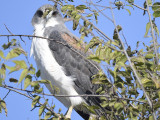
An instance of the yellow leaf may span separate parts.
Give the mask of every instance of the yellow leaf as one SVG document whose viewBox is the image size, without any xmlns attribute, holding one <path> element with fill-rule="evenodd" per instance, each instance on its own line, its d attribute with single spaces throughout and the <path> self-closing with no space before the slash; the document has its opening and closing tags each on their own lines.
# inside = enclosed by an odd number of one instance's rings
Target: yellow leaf
<svg viewBox="0 0 160 120">
<path fill-rule="evenodd" d="M 19 80 L 18 84 L 19 83 L 21 83 L 23 79 L 27 76 L 28 72 L 28 69 L 24 69 L 21 74 Z"/>
<path fill-rule="evenodd" d="M 31 81 L 32 78 L 33 77 L 28 75 L 25 79 L 24 82 L 24 89 L 25 89 L 30 85 L 32 80 Z"/>
<path fill-rule="evenodd" d="M 36 104 L 37 103 L 38 103 L 40 99 L 40 96 L 36 96 L 32 101 L 32 109 Z"/>
</svg>

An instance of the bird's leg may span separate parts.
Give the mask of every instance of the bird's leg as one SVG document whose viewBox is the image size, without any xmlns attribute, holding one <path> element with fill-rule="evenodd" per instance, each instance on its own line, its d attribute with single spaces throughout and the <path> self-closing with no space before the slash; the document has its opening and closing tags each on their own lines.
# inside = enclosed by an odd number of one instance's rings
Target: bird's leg
<svg viewBox="0 0 160 120">
<path fill-rule="evenodd" d="M 73 105 L 72 107 L 71 105 L 66 113 L 65 117 L 70 119 L 71 118 L 71 114 L 73 109 Z"/>
</svg>

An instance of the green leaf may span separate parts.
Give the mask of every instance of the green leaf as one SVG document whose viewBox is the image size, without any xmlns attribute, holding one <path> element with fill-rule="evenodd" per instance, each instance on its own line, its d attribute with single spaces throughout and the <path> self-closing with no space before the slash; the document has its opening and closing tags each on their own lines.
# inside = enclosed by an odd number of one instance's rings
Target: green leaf
<svg viewBox="0 0 160 120">
<path fill-rule="evenodd" d="M 117 1 L 119 2 L 115 2 L 115 6 L 119 7 L 118 8 L 119 11 L 120 9 L 120 7 L 123 6 L 123 2 L 121 1 Z"/>
<path fill-rule="evenodd" d="M 0 86 L 2 86 L 3 79 L 0 77 Z"/>
<path fill-rule="evenodd" d="M 115 100 L 111 100 L 109 103 L 110 108 L 111 107 L 114 106 L 114 105 L 116 101 Z"/>
<path fill-rule="evenodd" d="M 21 69 L 26 69 L 27 67 L 26 62 L 23 60 L 15 60 L 11 61 L 13 62 L 17 65 L 15 66 L 20 66 Z"/>
<path fill-rule="evenodd" d="M 157 26 L 155 26 L 155 31 L 159 37 L 159 31 Z"/>
<path fill-rule="evenodd" d="M 129 15 L 131 15 L 131 13 L 129 9 L 125 9 L 127 12 L 128 10 Z"/>
<path fill-rule="evenodd" d="M 141 79 L 142 84 L 144 84 L 152 82 L 151 80 L 147 78 L 142 78 L 144 79 Z"/>
<path fill-rule="evenodd" d="M 102 91 L 103 90 L 102 86 L 96 90 L 96 93 L 98 93 Z"/>
<path fill-rule="evenodd" d="M 0 105 L 5 111 L 6 117 L 7 115 L 7 110 L 5 101 L 4 101 L 0 99 Z"/>
<path fill-rule="evenodd" d="M 101 103 L 101 106 L 104 108 L 108 106 L 110 104 L 106 101 L 105 101 Z"/>
<path fill-rule="evenodd" d="M 59 114 L 62 110 L 63 109 L 59 108 L 58 112 Z"/>
<path fill-rule="evenodd" d="M 62 12 L 66 12 L 68 10 L 74 10 L 75 6 L 74 8 L 74 5 L 64 5 L 61 9 Z"/>
<path fill-rule="evenodd" d="M 160 2 L 155 2 L 152 6 L 152 10 L 155 11 L 160 11 Z"/>
<path fill-rule="evenodd" d="M 153 106 L 155 110 L 159 109 L 160 107 L 160 99 L 156 102 L 157 103 L 153 105 L 155 106 Z"/>
<path fill-rule="evenodd" d="M 145 58 L 147 59 L 151 59 L 155 56 L 152 54 L 146 54 Z"/>
<path fill-rule="evenodd" d="M 115 84 L 117 87 L 122 88 L 124 87 L 124 83 L 120 82 L 119 82 Z"/>
<path fill-rule="evenodd" d="M 45 120 L 51 117 L 52 113 L 49 111 L 48 111 L 45 116 L 44 118 Z"/>
<path fill-rule="evenodd" d="M 0 113 L 2 113 L 2 108 L 0 104 Z"/>
<path fill-rule="evenodd" d="M 101 61 L 98 56 L 92 55 L 91 55 L 87 58 L 90 59 L 96 62 L 100 63 Z"/>
<path fill-rule="evenodd" d="M 87 9 L 88 8 L 84 5 L 78 5 L 76 8 L 76 9 L 81 10 Z"/>
<path fill-rule="evenodd" d="M 75 17 L 78 13 L 78 11 L 72 11 L 71 13 L 72 17 Z"/>
<path fill-rule="evenodd" d="M 153 16 L 156 17 L 160 17 L 160 2 L 157 2 L 153 4 L 152 7 L 153 12 L 154 10 Z"/>
<path fill-rule="evenodd" d="M 149 116 L 149 120 L 154 120 L 154 118 L 151 114 L 151 116 Z"/>
<path fill-rule="evenodd" d="M 13 72 L 17 71 L 21 69 L 20 66 L 16 66 L 16 65 L 13 67 L 7 66 L 6 64 L 6 68 L 11 71 L 8 73 L 11 74 Z"/>
<path fill-rule="evenodd" d="M 22 82 L 22 80 L 26 77 L 28 73 L 28 69 L 24 69 L 21 74 L 19 80 L 18 84 Z"/>
<path fill-rule="evenodd" d="M 100 41 L 98 39 L 100 38 L 96 37 L 94 37 L 90 40 L 89 44 L 85 47 L 85 52 L 87 52 L 90 47 L 90 49 L 93 48 L 94 46 L 98 46 L 100 43 Z"/>
<path fill-rule="evenodd" d="M 137 49 L 139 46 L 139 41 L 137 41 L 136 46 Z"/>
<path fill-rule="evenodd" d="M 152 0 L 148 0 L 148 5 L 151 6 L 152 6 Z"/>
<path fill-rule="evenodd" d="M 146 31 L 144 36 L 145 38 L 148 34 L 149 30 L 151 27 L 150 23 L 149 21 L 146 25 Z"/>
<path fill-rule="evenodd" d="M 41 116 L 44 111 L 46 106 L 48 102 L 48 98 L 43 105 L 39 108 L 39 116 Z"/>
<path fill-rule="evenodd" d="M 47 80 L 40 80 L 36 82 L 42 83 L 49 84 L 52 89 L 53 89 L 53 87 L 51 81 Z"/>
<path fill-rule="evenodd" d="M 34 87 L 39 86 L 39 85 L 38 81 L 33 81 L 32 83 L 31 81 L 31 86 Z"/>
<path fill-rule="evenodd" d="M 7 44 L 3 44 L 2 46 L 4 50 L 8 49 L 12 44 L 12 42 L 8 42 Z"/>
<path fill-rule="evenodd" d="M 77 21 L 79 21 L 81 17 L 82 16 L 78 14 L 73 18 Z"/>
<path fill-rule="evenodd" d="M 40 96 L 36 96 L 32 101 L 32 109 L 36 104 L 37 103 L 38 103 L 40 99 Z"/>
<path fill-rule="evenodd" d="M 3 63 L 2 63 L 0 71 L 0 78 L 1 80 L 5 80 L 6 76 L 6 65 Z"/>
<path fill-rule="evenodd" d="M 29 73 L 33 75 L 35 74 L 35 69 L 32 64 L 31 64 L 29 68 Z"/>
<path fill-rule="evenodd" d="M 93 16 L 93 14 L 89 14 L 85 17 L 89 17 Z"/>
<path fill-rule="evenodd" d="M 36 77 L 40 77 L 41 73 L 39 69 L 36 73 Z"/>
<path fill-rule="evenodd" d="M 137 57 L 130 59 L 135 62 L 139 62 L 144 63 L 145 61 L 143 57 Z"/>
<path fill-rule="evenodd" d="M 96 22 L 97 24 L 98 22 L 98 16 L 99 16 L 98 12 L 95 11 L 94 14 Z"/>
<path fill-rule="evenodd" d="M 14 78 L 10 78 L 9 81 L 12 82 L 17 83 L 18 81 L 18 80 Z"/>
<path fill-rule="evenodd" d="M 27 75 L 24 81 L 24 90 L 30 85 L 32 80 L 32 76 L 28 75 Z"/>
<path fill-rule="evenodd" d="M 51 82 L 48 80 L 40 80 L 36 82 L 48 84 Z"/>
<path fill-rule="evenodd" d="M 160 11 L 155 11 L 153 14 L 154 17 L 157 18 L 155 17 L 160 17 Z"/>
<path fill-rule="evenodd" d="M 43 89 L 44 88 L 40 88 L 39 90 L 39 85 L 36 89 L 36 86 L 34 89 L 36 93 L 42 93 Z"/>
<path fill-rule="evenodd" d="M 79 23 L 79 21 L 75 20 L 73 20 L 73 30 L 76 30 Z"/>
<path fill-rule="evenodd" d="M 96 114 L 95 110 L 100 108 L 96 106 L 89 106 L 87 107 L 90 112 L 94 114 Z"/>
<path fill-rule="evenodd" d="M 123 104 L 118 102 L 114 104 L 114 108 L 117 110 L 120 110 L 118 109 L 123 108 Z"/>
<path fill-rule="evenodd" d="M 26 54 L 23 49 L 19 48 L 15 48 L 13 49 L 7 54 L 6 59 L 7 60 L 17 57 L 22 54 L 22 53 L 26 55 Z"/>
<path fill-rule="evenodd" d="M 130 2 L 130 4 L 134 3 L 134 0 L 127 0 L 129 4 Z"/>
<path fill-rule="evenodd" d="M 2 50 L 0 50 L 0 58 L 1 56 L 4 60 L 5 58 L 4 54 Z"/>
</svg>

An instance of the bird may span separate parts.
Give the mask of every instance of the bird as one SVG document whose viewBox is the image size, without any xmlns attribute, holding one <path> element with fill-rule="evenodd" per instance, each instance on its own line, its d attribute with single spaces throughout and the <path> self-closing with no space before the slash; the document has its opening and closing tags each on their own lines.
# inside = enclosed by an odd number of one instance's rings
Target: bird
<svg viewBox="0 0 160 120">
<path fill-rule="evenodd" d="M 63 95 L 74 96 L 78 95 L 89 94 L 97 94 L 96 91 L 99 87 L 99 85 L 92 84 L 93 75 L 97 74 L 99 70 L 99 65 L 91 60 L 85 58 L 90 54 L 89 50 L 86 54 L 84 49 L 86 44 L 82 43 L 80 46 L 77 38 L 66 26 L 63 18 L 60 12 L 54 5 L 47 4 L 40 7 L 35 13 L 32 19 L 32 24 L 34 28 L 34 36 L 41 36 L 41 38 L 34 37 L 32 41 L 31 50 L 31 54 L 34 58 L 38 68 L 41 72 L 41 78 L 47 80 L 51 81 L 52 85 L 60 89 L 56 94 Z M 105 114 L 105 109 L 100 106 L 101 100 L 97 97 L 78 96 L 76 97 L 56 97 L 60 102 L 64 104 L 68 109 L 65 115 L 66 118 L 71 118 L 71 115 L 73 108 L 83 119 L 88 120 L 90 116 L 100 116 Z M 83 106 L 83 104 L 90 106 L 95 105 L 101 107 L 95 111 L 95 113 L 92 113 Z M 51 88 L 47 83 L 46 86 L 53 95 L 56 91 Z"/>
</svg>

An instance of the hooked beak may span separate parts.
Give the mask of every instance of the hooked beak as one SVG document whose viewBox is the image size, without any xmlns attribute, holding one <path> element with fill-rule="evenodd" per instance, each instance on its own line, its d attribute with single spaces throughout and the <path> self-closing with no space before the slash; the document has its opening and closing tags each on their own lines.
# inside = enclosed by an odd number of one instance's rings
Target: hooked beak
<svg viewBox="0 0 160 120">
<path fill-rule="evenodd" d="M 47 8 L 44 13 L 42 17 L 44 18 L 48 18 L 49 13 L 51 15 L 52 10 L 53 12 L 53 8 Z"/>
<path fill-rule="evenodd" d="M 50 17 L 52 17 L 53 10 L 49 12 L 46 16 L 47 21 Z"/>
</svg>

